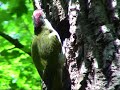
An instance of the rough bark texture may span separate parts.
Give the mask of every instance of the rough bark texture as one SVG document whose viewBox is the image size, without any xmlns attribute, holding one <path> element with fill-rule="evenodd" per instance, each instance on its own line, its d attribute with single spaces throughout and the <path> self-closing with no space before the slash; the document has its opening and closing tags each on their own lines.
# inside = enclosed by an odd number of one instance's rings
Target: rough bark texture
<svg viewBox="0 0 120 90">
<path fill-rule="evenodd" d="M 64 89 L 67 90 L 120 90 L 120 39 L 119 41 L 120 35 L 120 18 L 119 20 L 120 12 L 120 1 L 118 0 L 41 0 L 42 4 L 42 7 L 46 13 L 47 18 L 50 20 L 53 26 L 58 32 L 60 36 L 63 43 L 63 49 L 65 53 L 66 59 L 66 61 L 64 69 L 63 79 Z"/>
</svg>

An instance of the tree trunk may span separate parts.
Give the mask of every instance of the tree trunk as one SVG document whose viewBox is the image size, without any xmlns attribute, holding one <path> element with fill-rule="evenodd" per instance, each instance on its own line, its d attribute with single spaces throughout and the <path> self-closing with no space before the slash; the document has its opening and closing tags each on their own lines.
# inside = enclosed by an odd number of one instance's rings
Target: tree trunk
<svg viewBox="0 0 120 90">
<path fill-rule="evenodd" d="M 47 17 L 59 34 L 63 43 L 63 50 L 65 54 L 66 58 L 66 62 L 63 71 L 63 79 L 64 89 L 67 90 L 120 90 L 120 60 L 120 39 L 119 41 L 120 35 L 120 18 L 119 20 L 120 12 L 120 1 L 118 0 L 41 0 L 42 4 L 41 3 L 42 7 L 46 13 Z"/>
</svg>

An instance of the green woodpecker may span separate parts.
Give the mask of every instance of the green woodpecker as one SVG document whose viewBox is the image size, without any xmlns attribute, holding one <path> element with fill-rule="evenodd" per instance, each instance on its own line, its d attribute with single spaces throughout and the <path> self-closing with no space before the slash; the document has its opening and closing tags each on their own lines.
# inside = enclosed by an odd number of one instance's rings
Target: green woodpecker
<svg viewBox="0 0 120 90">
<path fill-rule="evenodd" d="M 46 18 L 44 13 L 42 9 L 38 9 L 33 12 L 34 25 L 34 29 L 35 37 L 32 43 L 32 55 L 33 61 L 39 73 L 39 74 L 45 83 L 46 85 L 48 90 L 63 90 L 62 87 L 62 67 L 64 62 L 63 53 L 62 55 L 62 51 L 61 47 L 62 49 L 60 38 L 58 34 L 53 28 L 49 21 Z"/>
</svg>

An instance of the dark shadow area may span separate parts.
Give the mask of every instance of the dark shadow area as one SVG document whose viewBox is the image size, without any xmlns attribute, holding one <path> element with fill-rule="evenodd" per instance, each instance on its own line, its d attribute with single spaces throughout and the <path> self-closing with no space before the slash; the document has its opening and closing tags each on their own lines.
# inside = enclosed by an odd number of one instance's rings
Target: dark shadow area
<svg viewBox="0 0 120 90">
<path fill-rule="evenodd" d="M 70 28 L 69 22 L 67 18 L 65 18 L 65 19 L 59 22 L 57 26 L 57 29 L 56 29 L 58 33 L 60 36 L 62 42 L 63 44 L 63 40 L 64 42 L 65 38 L 69 38 L 70 36 L 69 28 Z"/>
</svg>

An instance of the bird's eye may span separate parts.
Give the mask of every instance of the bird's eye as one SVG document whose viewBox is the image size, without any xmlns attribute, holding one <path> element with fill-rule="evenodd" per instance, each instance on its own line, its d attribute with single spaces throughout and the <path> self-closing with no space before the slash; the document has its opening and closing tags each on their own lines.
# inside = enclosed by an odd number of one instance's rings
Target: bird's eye
<svg viewBox="0 0 120 90">
<path fill-rule="evenodd" d="M 50 30 L 50 33 L 52 33 L 52 30 Z"/>
</svg>

